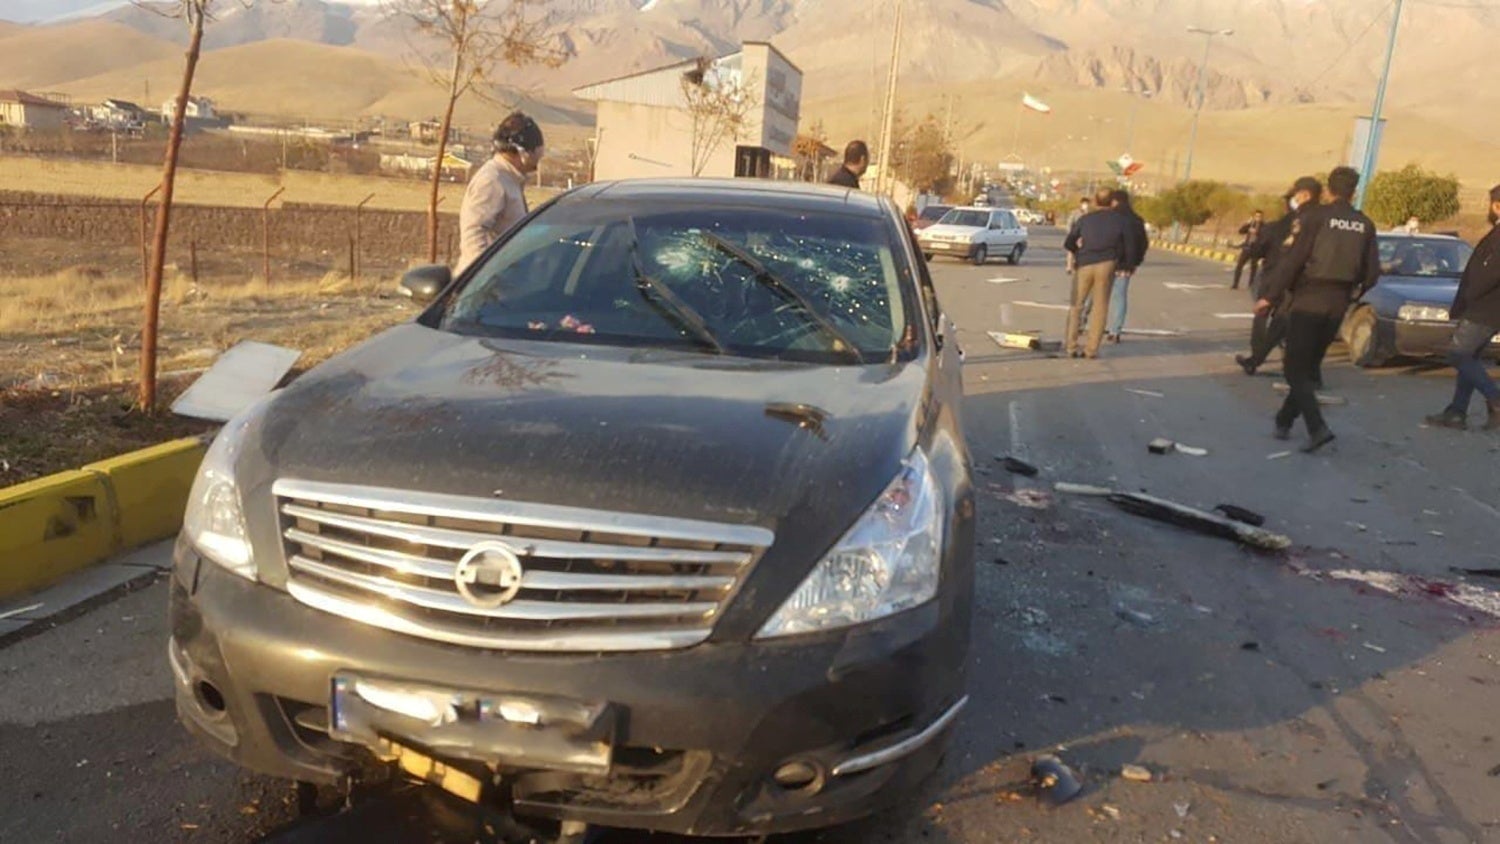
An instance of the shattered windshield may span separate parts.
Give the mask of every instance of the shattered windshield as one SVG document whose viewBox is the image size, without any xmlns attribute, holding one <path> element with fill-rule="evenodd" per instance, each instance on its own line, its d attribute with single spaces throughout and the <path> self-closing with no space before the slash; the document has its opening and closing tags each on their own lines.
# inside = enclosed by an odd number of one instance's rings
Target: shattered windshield
<svg viewBox="0 0 1500 844">
<path fill-rule="evenodd" d="M 441 327 L 460 333 L 560 341 L 695 348 L 708 353 L 822 362 L 852 362 L 888 358 L 908 334 L 909 304 L 888 229 L 882 220 L 841 214 L 813 214 L 758 208 L 689 208 L 620 201 L 592 200 L 558 204 L 540 214 L 483 261 L 449 305 Z"/>
<path fill-rule="evenodd" d="M 989 212 L 985 211 L 955 209 L 948 212 L 939 222 L 943 225 L 948 225 L 981 228 L 987 227 L 989 223 Z"/>
</svg>

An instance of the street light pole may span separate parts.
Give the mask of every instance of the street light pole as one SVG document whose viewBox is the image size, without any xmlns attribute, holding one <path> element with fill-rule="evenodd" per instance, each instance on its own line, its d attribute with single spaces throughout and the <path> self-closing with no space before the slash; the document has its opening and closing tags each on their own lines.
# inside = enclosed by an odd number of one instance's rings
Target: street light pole
<svg viewBox="0 0 1500 844">
<path fill-rule="evenodd" d="M 1133 147 L 1137 116 L 1138 110 L 1142 99 L 1148 99 L 1153 95 L 1148 89 L 1137 93 L 1132 89 L 1126 89 L 1132 94 L 1132 106 L 1128 126 L 1126 147 L 1125 152 L 1133 157 Z"/>
<path fill-rule="evenodd" d="M 1213 39 L 1215 35 L 1228 36 L 1233 34 L 1233 29 L 1213 30 L 1196 27 L 1187 27 L 1190 33 L 1205 35 L 1205 47 L 1196 77 L 1195 85 L 1196 101 L 1185 165 L 1183 180 L 1188 181 L 1191 177 L 1195 145 L 1201 113 L 1205 98 L 1204 79 Z"/>
<path fill-rule="evenodd" d="M 901 30 L 903 0 L 895 0 L 895 16 L 890 55 L 891 66 L 889 71 L 885 99 L 880 154 L 880 169 L 877 184 L 877 192 L 885 192 L 887 188 L 894 189 L 894 175 L 890 155 L 893 138 Z"/>
<path fill-rule="evenodd" d="M 1378 84 L 1360 170 L 1361 176 L 1356 192 L 1354 207 L 1362 209 L 1366 191 L 1373 178 L 1378 156 L 1377 143 L 1379 136 L 1379 126 L 1395 49 L 1404 0 L 1396 0 L 1388 41 L 1388 45 L 1382 73 Z"/>
</svg>

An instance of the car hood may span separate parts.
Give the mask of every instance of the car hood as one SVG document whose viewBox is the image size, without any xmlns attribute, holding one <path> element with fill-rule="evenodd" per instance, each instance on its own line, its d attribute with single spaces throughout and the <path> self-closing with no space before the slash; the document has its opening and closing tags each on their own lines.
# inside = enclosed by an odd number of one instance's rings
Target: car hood
<svg viewBox="0 0 1500 844">
<path fill-rule="evenodd" d="M 968 237 L 984 230 L 982 227 L 966 226 L 947 224 L 935 224 L 923 230 L 923 234 L 930 236 L 939 235 Z"/>
<path fill-rule="evenodd" d="M 713 356 L 693 352 L 474 338 L 410 324 L 393 329 L 307 373 L 267 406 L 257 439 L 262 482 L 283 477 L 565 505 L 771 527 L 792 515 L 846 528 L 888 484 L 915 443 L 917 413 L 924 403 L 927 381 L 922 363 L 835 367 Z"/>
<path fill-rule="evenodd" d="M 1449 307 L 1455 298 L 1459 282 L 1459 278 L 1415 278 L 1407 276 L 1383 276 L 1375 289 L 1398 305 L 1407 302 L 1414 302 Z"/>
</svg>

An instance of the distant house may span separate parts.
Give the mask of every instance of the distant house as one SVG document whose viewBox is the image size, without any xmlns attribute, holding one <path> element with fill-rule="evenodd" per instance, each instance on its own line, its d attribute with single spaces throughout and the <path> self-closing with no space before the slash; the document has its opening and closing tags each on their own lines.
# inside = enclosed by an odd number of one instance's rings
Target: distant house
<svg viewBox="0 0 1500 844">
<path fill-rule="evenodd" d="M 185 113 L 185 117 L 190 120 L 207 121 L 216 121 L 218 117 L 213 101 L 205 97 L 189 97 Z M 175 115 L 176 105 L 176 99 L 165 101 L 161 110 L 162 119 L 167 122 L 171 121 Z"/>
<path fill-rule="evenodd" d="M 146 110 L 133 102 L 112 98 L 104 100 L 101 104 L 87 108 L 87 118 L 94 125 L 107 129 L 137 131 L 143 127 L 147 116 Z"/>
<path fill-rule="evenodd" d="M 409 135 L 413 141 L 426 144 L 437 144 L 441 130 L 441 123 L 436 120 L 426 120 L 424 121 L 414 121 L 408 124 Z M 452 134 L 450 129 L 450 141 L 452 138 Z"/>
<path fill-rule="evenodd" d="M 63 129 L 70 108 L 64 103 L 18 90 L 0 90 L 0 126 L 10 126 L 43 131 Z"/>
</svg>

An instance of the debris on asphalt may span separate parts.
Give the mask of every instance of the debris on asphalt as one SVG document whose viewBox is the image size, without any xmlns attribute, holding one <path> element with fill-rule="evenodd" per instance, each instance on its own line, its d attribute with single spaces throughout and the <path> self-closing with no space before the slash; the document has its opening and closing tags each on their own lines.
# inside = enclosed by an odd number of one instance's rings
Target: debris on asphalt
<svg viewBox="0 0 1500 844">
<path fill-rule="evenodd" d="M 1188 815 L 1191 808 L 1191 804 L 1187 802 L 1177 802 L 1173 804 L 1175 812 L 1180 819 L 1185 819 Z"/>
<path fill-rule="evenodd" d="M 1118 606 L 1115 610 L 1115 615 L 1122 620 L 1140 627 L 1149 627 L 1153 626 L 1157 623 L 1157 619 L 1152 615 L 1124 606 Z"/>
<path fill-rule="evenodd" d="M 1173 441 L 1165 438 L 1155 438 L 1148 443 L 1148 451 L 1153 454 L 1163 455 L 1169 453 L 1173 448 L 1175 444 Z"/>
<path fill-rule="evenodd" d="M 1152 772 L 1147 768 L 1143 766 L 1132 764 L 1125 764 L 1121 770 L 1121 777 L 1126 780 L 1134 782 L 1151 782 L 1153 778 Z"/>
<path fill-rule="evenodd" d="M 1356 582 L 1395 597 L 1424 597 L 1435 598 L 1500 620 L 1500 593 L 1465 583 L 1452 583 L 1398 572 L 1340 569 L 1323 572 L 1310 571 L 1302 572 L 1306 576 Z"/>
<path fill-rule="evenodd" d="M 1370 502 L 1370 498 L 1355 496 L 1357 497 L 1351 497 L 1350 501 L 1354 503 L 1364 504 Z"/>
<path fill-rule="evenodd" d="M 1038 468 L 1015 457 L 1007 455 L 997 455 L 997 459 L 1007 471 L 1028 477 L 1036 477 L 1039 473 Z"/>
<path fill-rule="evenodd" d="M 1235 540 L 1249 546 L 1269 551 L 1283 551 L 1291 546 L 1290 538 L 1259 527 L 1238 522 L 1215 513 L 1207 512 L 1142 493 L 1117 493 L 1107 496 L 1110 502 L 1127 512 L 1222 538 Z"/>
<path fill-rule="evenodd" d="M 1282 451 L 1268 455 L 1266 459 L 1269 460 L 1277 460 L 1289 457 L 1294 453 L 1291 451 Z"/>
<path fill-rule="evenodd" d="M 1066 482 L 1056 482 L 1053 487 L 1058 493 L 1103 497 L 1114 494 L 1114 489 L 1091 485 Z"/>
<path fill-rule="evenodd" d="M 990 331 L 986 332 L 996 344 L 1003 348 L 1026 350 L 1040 350 L 1041 341 L 1039 336 L 1035 333 Z"/>
<path fill-rule="evenodd" d="M 1383 647 L 1368 642 L 1364 642 L 1362 646 L 1366 649 L 1380 654 L 1384 654 L 1388 651 Z"/>
<path fill-rule="evenodd" d="M 1218 504 L 1214 509 L 1232 520 L 1258 527 L 1264 526 L 1266 520 L 1263 515 L 1239 506 L 1231 504 Z"/>
<path fill-rule="evenodd" d="M 1099 807 L 1099 811 L 1113 820 L 1119 820 L 1121 817 L 1121 812 L 1119 808 L 1109 804 L 1103 804 Z"/>
<path fill-rule="evenodd" d="M 1010 565 L 1010 561 L 1004 557 L 996 556 L 993 560 L 994 564 L 1002 566 L 1006 566 Z"/>
<path fill-rule="evenodd" d="M 1012 491 L 1002 497 L 1020 506 L 1030 509 L 1048 509 L 1052 503 L 1051 495 L 1043 491 L 1026 489 Z"/>
<path fill-rule="evenodd" d="M 1444 532 L 1436 530 L 1429 530 L 1428 534 L 1435 537 L 1441 538 L 1445 536 Z"/>
<path fill-rule="evenodd" d="M 1207 456 L 1208 450 L 1199 447 L 1189 446 L 1182 443 L 1174 443 L 1173 446 L 1178 453 L 1186 454 L 1192 456 Z"/>
<path fill-rule="evenodd" d="M 1024 607 L 1019 611 L 1020 619 L 1023 625 L 1031 627 L 1040 627 L 1045 626 L 1050 622 L 1050 618 L 1046 611 L 1036 607 Z"/>
<path fill-rule="evenodd" d="M 1125 388 L 1125 391 L 1134 394 L 1146 397 L 1157 398 L 1165 398 L 1165 394 L 1160 392 L 1148 390 L 1131 388 Z"/>
<path fill-rule="evenodd" d="M 1360 532 L 1367 532 L 1368 528 L 1365 524 L 1352 521 L 1347 521 L 1346 525 Z"/>
<path fill-rule="evenodd" d="M 1059 695 L 1049 693 L 1042 696 L 1041 700 L 1048 702 L 1065 705 L 1069 702 L 1066 697 Z"/>
<path fill-rule="evenodd" d="M 1037 758 L 1033 763 L 1031 772 L 1034 786 L 1055 805 L 1061 805 L 1077 797 L 1082 792 L 1083 787 L 1076 774 L 1056 756 L 1045 755 Z"/>
<path fill-rule="evenodd" d="M 1500 765 L 1496 765 L 1487 772 L 1488 776 L 1493 777 L 1500 777 Z"/>
<path fill-rule="evenodd" d="M 1472 568 L 1450 567 L 1450 571 L 1467 575 L 1487 577 L 1500 578 L 1500 568 Z"/>
<path fill-rule="evenodd" d="M 1241 650 L 1250 651 L 1258 651 L 1260 647 L 1259 643 L 1255 641 L 1246 641 L 1240 646 Z"/>
</svg>

